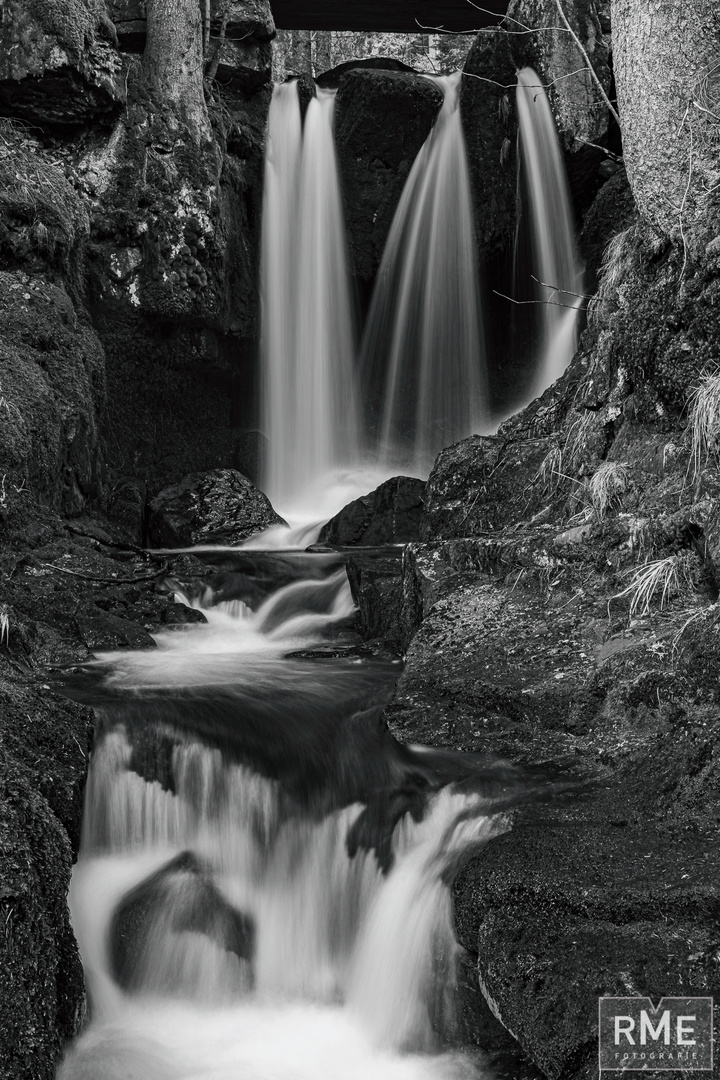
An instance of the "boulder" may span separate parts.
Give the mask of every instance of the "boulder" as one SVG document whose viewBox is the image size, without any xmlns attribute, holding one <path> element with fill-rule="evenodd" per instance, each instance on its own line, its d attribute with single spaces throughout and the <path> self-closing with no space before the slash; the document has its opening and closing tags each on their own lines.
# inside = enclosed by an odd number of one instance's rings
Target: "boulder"
<svg viewBox="0 0 720 1080">
<path fill-rule="evenodd" d="M 22 764 L 4 749 L 0 753 L 0 864 L 2 868 L 0 892 L 3 932 L 0 936 L 0 961 L 3 973 L 3 992 L 0 996 L 0 1079 L 5 1080 L 52 1080 L 63 1043 L 78 1034 L 84 1020 L 85 1002 L 83 972 L 66 905 L 71 867 L 71 851 L 67 835 Z M 21 722 L 27 732 L 27 720 L 24 715 Z"/>
<path fill-rule="evenodd" d="M 546 492 L 541 470 L 553 443 L 547 438 L 512 438 L 475 435 L 442 451 L 436 460 L 429 478 L 425 500 L 425 513 L 421 530 L 423 540 L 431 540 L 473 536 L 525 521 L 546 504 Z"/>
<path fill-rule="evenodd" d="M 188 475 L 179 483 L 164 489 L 149 504 L 149 536 L 151 544 L 157 547 L 189 547 L 202 544 L 228 546 L 237 545 L 257 533 L 274 525 L 287 524 L 275 512 L 266 496 L 239 472 L 231 469 L 216 469 L 208 472 Z"/>
<path fill-rule="evenodd" d="M 537 29 L 539 33 L 508 35 L 514 61 L 518 67 L 531 66 L 537 71 L 541 83 L 548 86 L 548 92 L 561 139 L 569 151 L 576 151 L 582 141 L 596 143 L 605 137 L 608 130 L 609 112 L 586 65 L 577 63 L 582 58 L 575 42 L 560 20 L 555 0 L 513 0 L 508 9 L 508 16 L 526 27 Z M 588 54 L 594 70 L 606 93 L 610 93 L 611 77 L 610 60 L 610 3 L 606 0 L 566 0 L 563 6 L 568 21 Z"/>
<path fill-rule="evenodd" d="M 598 997 L 604 996 L 646 996 L 656 1002 L 666 995 L 708 996 L 717 991 L 718 921 L 720 914 L 719 860 L 716 840 L 676 835 L 654 827 L 634 829 L 593 818 L 589 821 L 525 826 L 492 840 L 462 873 L 454 888 L 457 927 L 460 940 L 477 958 L 479 985 L 498 1018 L 547 1078 L 597 1076 Z"/>
<path fill-rule="evenodd" d="M 421 518 L 423 513 L 425 482 L 416 478 L 400 476 L 387 480 L 372 492 L 355 500 L 347 505 L 323 527 L 320 536 L 320 543 L 348 546 L 377 546 L 408 543 L 419 539 Z"/>
<path fill-rule="evenodd" d="M 186 851 L 176 857 L 128 893 L 119 903 L 113 914 L 108 933 L 112 972 L 120 985 L 129 990 L 141 989 L 148 977 L 152 984 L 152 974 L 143 970 L 143 959 L 146 954 L 148 938 L 155 927 L 173 933 L 191 932 L 205 935 L 223 950 L 233 954 L 241 961 L 251 961 L 254 951 L 254 924 L 251 918 L 232 907 L 224 898 L 194 855 Z"/>
<path fill-rule="evenodd" d="M 442 94 L 439 88 L 426 78 L 401 72 L 355 69 L 341 77 L 336 102 L 335 135 L 345 208 L 348 241 L 355 275 L 366 282 L 371 282 L 379 266 L 392 220 L 406 180 L 416 156 L 429 133 L 442 102 Z"/>
<path fill-rule="evenodd" d="M 392 650 L 399 651 L 403 640 L 401 622 L 402 600 L 402 575 L 400 558 L 355 558 L 350 560 L 347 566 L 347 574 L 353 598 L 359 612 L 361 634 L 366 641 L 379 641 Z"/>
<path fill-rule="evenodd" d="M 69 515 L 80 514 L 88 502 L 101 496 L 103 475 L 97 416 L 103 405 L 105 389 L 103 350 L 82 309 L 77 310 L 64 288 L 20 271 L 0 271 L 0 476 L 4 477 L 0 513 L 0 531 L 14 503 L 31 493 L 42 502 Z"/>
<path fill-rule="evenodd" d="M 43 126 L 67 126 L 84 124 L 119 110 L 125 100 L 125 81 L 122 59 L 116 48 L 115 30 L 105 11 L 104 4 L 90 0 L 52 0 L 46 3 L 28 3 L 24 0 L 6 0 L 0 30 L 0 112 Z"/>
<path fill-rule="evenodd" d="M 319 75 L 315 81 L 317 85 L 323 88 L 334 89 L 338 88 L 341 78 L 350 71 L 357 70 L 377 70 L 403 72 L 414 74 L 416 70 L 396 58 L 388 57 L 372 56 L 346 61 Z"/>
<path fill-rule="evenodd" d="M 496 260 L 510 248 L 515 233 L 517 217 L 516 197 L 517 181 L 516 137 L 517 125 L 514 101 L 516 70 L 505 34 L 481 34 L 476 38 L 465 61 L 460 96 L 461 113 L 471 179 L 474 217 L 479 250 L 485 260 Z"/>
</svg>

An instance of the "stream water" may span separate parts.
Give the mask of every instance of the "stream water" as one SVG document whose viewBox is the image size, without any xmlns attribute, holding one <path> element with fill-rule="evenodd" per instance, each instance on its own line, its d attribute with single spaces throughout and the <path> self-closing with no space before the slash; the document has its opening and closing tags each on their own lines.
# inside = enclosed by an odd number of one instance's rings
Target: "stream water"
<svg viewBox="0 0 720 1080">
<path fill-rule="evenodd" d="M 399 672 L 396 664 L 359 656 L 349 624 L 354 609 L 340 556 L 228 551 L 225 570 L 177 595 L 204 612 L 208 623 L 157 634 L 157 649 L 104 655 L 66 679 L 66 692 L 97 707 L 98 726 L 88 782 L 81 851 L 71 888 L 71 910 L 88 982 L 91 1022 L 60 1068 L 59 1080 L 124 1080 L 128 1077 L 274 1080 L 467 1078 L 483 1073 L 482 1059 L 453 1050 L 456 946 L 447 880 L 457 859 L 506 827 L 492 800 L 508 791 L 508 772 L 471 756 L 402 746 L 383 727 L 377 714 Z M 265 587 L 270 571 L 284 584 Z"/>
<path fill-rule="evenodd" d="M 59 1068 L 58 1080 L 462 1080 L 488 1072 L 479 1053 L 459 1050 L 457 963 L 450 885 L 464 858 L 508 826 L 507 810 L 537 791 L 508 764 L 454 751 L 401 745 L 383 724 L 382 712 L 399 673 L 399 661 L 375 659 L 352 630 L 355 612 L 341 551 L 307 552 L 324 520 L 403 466 L 426 473 L 436 452 L 486 422 L 487 395 L 469 180 L 458 102 L 459 75 L 438 79 L 445 103 L 410 173 L 390 234 L 366 329 L 362 365 L 367 379 L 383 389 L 375 441 L 360 423 L 342 205 L 333 137 L 334 93 L 318 91 L 302 120 L 296 82 L 275 87 L 270 111 L 262 245 L 264 431 L 268 441 L 263 486 L 290 523 L 253 538 L 241 549 L 198 552 L 215 567 L 206 579 L 169 583 L 178 599 L 202 611 L 207 621 L 156 635 L 157 649 L 104 655 L 63 677 L 64 692 L 95 707 L 98 719 L 87 787 L 81 853 L 72 881 L 71 910 L 87 978 L 90 1022 Z M 555 137 L 551 116 L 534 108 L 527 79 L 521 72 L 519 98 L 526 168 L 554 183 L 538 142 Z M 566 363 L 575 331 L 575 304 L 550 312 L 540 382 Z M 564 205 L 540 202 L 531 204 L 543 260 Z M 540 262 L 543 277 L 570 290 L 573 270 L 558 262 Z"/>
</svg>

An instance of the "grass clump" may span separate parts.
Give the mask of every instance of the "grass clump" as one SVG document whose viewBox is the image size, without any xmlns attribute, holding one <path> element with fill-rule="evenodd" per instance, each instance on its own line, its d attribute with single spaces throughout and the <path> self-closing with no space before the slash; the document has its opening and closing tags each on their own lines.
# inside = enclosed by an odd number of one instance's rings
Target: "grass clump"
<svg viewBox="0 0 720 1080">
<path fill-rule="evenodd" d="M 649 614 L 652 603 L 659 594 L 661 610 L 669 598 L 680 593 L 683 588 L 691 587 L 690 556 L 686 553 L 673 555 L 647 563 L 630 571 L 631 579 L 626 588 L 612 597 L 613 600 L 630 597 L 629 619 L 638 615 L 643 616 Z"/>
<path fill-rule="evenodd" d="M 697 386 L 691 389 L 688 425 L 691 447 L 690 466 L 695 479 L 711 455 L 717 456 L 720 437 L 720 373 L 705 374 Z"/>
<path fill-rule="evenodd" d="M 586 490 L 592 507 L 598 518 L 602 520 L 609 510 L 619 506 L 622 496 L 628 490 L 630 471 L 626 462 L 603 461 L 588 482 Z"/>
</svg>

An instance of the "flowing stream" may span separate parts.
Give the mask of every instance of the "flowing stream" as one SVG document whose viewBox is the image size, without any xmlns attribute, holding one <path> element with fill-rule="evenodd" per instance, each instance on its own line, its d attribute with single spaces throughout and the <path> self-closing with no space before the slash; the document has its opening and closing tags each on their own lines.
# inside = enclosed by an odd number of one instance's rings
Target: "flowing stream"
<svg viewBox="0 0 720 1080">
<path fill-rule="evenodd" d="M 179 598 L 203 611 L 208 623 L 158 634 L 156 650 L 107 654 L 66 678 L 66 692 L 97 707 L 98 723 L 87 788 L 81 854 L 72 878 L 71 911 L 87 976 L 91 1022 L 60 1067 L 59 1080 L 200 1080 L 333 1080 L 340 1075 L 351 1080 L 459 1080 L 484 1074 L 479 1056 L 453 1051 L 456 956 L 447 873 L 454 860 L 506 827 L 503 814 L 490 812 L 498 778 L 465 755 L 404 747 L 378 721 L 378 704 L 387 699 L 398 667 L 358 656 L 349 626 L 354 611 L 344 568 L 335 555 L 228 553 L 238 566 L 197 583 L 173 584 Z M 284 583 L 267 586 L 269 572 Z"/>
</svg>

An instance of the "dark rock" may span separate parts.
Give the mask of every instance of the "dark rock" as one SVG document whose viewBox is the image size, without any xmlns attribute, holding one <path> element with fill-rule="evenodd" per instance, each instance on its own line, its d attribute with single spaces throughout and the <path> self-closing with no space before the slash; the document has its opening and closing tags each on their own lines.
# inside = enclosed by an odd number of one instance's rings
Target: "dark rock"
<svg viewBox="0 0 720 1080">
<path fill-rule="evenodd" d="M 473 208 L 478 246 L 485 260 L 498 256 L 511 245 L 517 222 L 516 192 L 517 184 L 516 136 L 517 128 L 513 86 L 516 80 L 516 71 L 505 34 L 479 34 L 465 61 L 460 97 L 460 105 L 472 185 Z"/>
<path fill-rule="evenodd" d="M 353 558 L 347 564 L 347 573 L 354 601 L 359 611 L 362 637 L 366 640 L 380 640 L 391 649 L 399 651 L 403 640 L 401 624 L 402 594 L 402 574 L 400 558 Z"/>
<path fill-rule="evenodd" d="M 509 34 L 508 41 L 516 67 L 530 66 L 538 72 L 540 84 L 546 85 L 561 139 L 570 151 L 577 151 L 579 141 L 598 143 L 607 134 L 609 115 L 607 107 L 599 97 L 596 84 L 585 70 L 577 71 L 577 47 L 571 36 L 559 21 L 557 7 L 553 0 L 513 0 L 508 9 L 508 17 L 540 32 L 532 34 Z M 602 0 L 566 0 L 564 11 L 573 30 L 589 55 L 592 66 L 606 93 L 610 93 L 611 75 L 609 59 L 611 45 L 610 36 L 603 28 L 602 9 L 607 6 Z"/>
<path fill-rule="evenodd" d="M 378 70 L 402 72 L 418 74 L 413 68 L 395 58 L 374 56 L 346 61 L 329 70 L 318 75 L 315 81 L 317 85 L 323 88 L 337 89 L 342 76 L 352 70 Z"/>
<path fill-rule="evenodd" d="M 146 507 L 147 501 L 147 488 L 143 482 L 132 477 L 123 477 L 114 484 L 109 499 L 107 513 L 110 520 L 118 526 L 131 544 L 138 546 L 142 546 L 144 540 Z"/>
<path fill-rule="evenodd" d="M 519 828 L 490 842 L 461 875 L 454 889 L 459 939 L 477 953 L 481 985 L 505 1026 L 547 1077 L 590 1076 L 597 1072 L 597 1003 L 599 996 L 649 996 L 654 1002 L 668 994 L 707 996 L 718 988 L 712 960 L 720 911 L 717 846 L 715 840 L 667 835 L 655 828 L 633 829 L 593 821 L 567 825 Z"/>
<path fill-rule="evenodd" d="M 70 515 L 80 513 L 89 500 L 100 496 L 102 471 L 96 416 L 103 404 L 105 391 L 103 353 L 95 334 L 62 288 L 23 273 L 0 271 L 0 381 L 5 419 L 0 437 L 0 474 L 5 476 L 5 493 L 28 491 L 45 503 Z M 0 528 L 12 507 L 0 507 Z"/>
<path fill-rule="evenodd" d="M 526 520 L 546 503 L 546 494 L 543 483 L 538 483 L 543 462 L 552 445 L 548 438 L 518 439 L 475 435 L 442 451 L 434 464 L 427 486 L 422 534 L 423 540 L 444 539 L 477 535 Z"/>
<path fill-rule="evenodd" d="M 63 1043 L 77 1035 L 83 1023 L 85 1006 L 83 971 L 70 925 L 66 899 L 70 879 L 71 853 L 67 835 L 20 762 L 3 749 L 0 753 L 0 861 L 2 868 L 0 898 L 3 932 L 0 936 L 0 961 L 3 973 L 3 992 L 0 996 L 0 1075 L 3 1080 L 52 1080 Z M 28 731 L 27 720 L 23 718 L 23 728 Z"/>
<path fill-rule="evenodd" d="M 146 952 L 148 938 L 159 923 L 165 932 L 192 932 L 206 935 L 221 948 L 235 955 L 240 961 L 249 961 L 253 958 L 255 933 L 253 920 L 231 906 L 214 885 L 200 863 L 191 852 L 183 852 L 137 886 L 120 901 L 112 917 L 108 933 L 112 971 L 120 985 L 129 990 L 140 990 L 151 973 L 143 972 L 143 957 Z"/>
<path fill-rule="evenodd" d="M 355 500 L 346 506 L 324 526 L 318 542 L 343 546 L 382 546 L 388 544 L 408 543 L 419 539 L 425 487 L 425 482 L 415 478 L 400 476 L 386 481 L 372 492 Z"/>
<path fill-rule="evenodd" d="M 131 621 L 108 612 L 91 604 L 84 607 L 75 617 L 80 637 L 91 652 L 114 650 L 120 648 L 147 648 L 156 646 L 154 640 L 142 627 Z"/>
<path fill-rule="evenodd" d="M 240 433 L 236 438 L 233 459 L 233 468 L 249 478 L 252 482 L 257 484 L 260 480 L 262 460 L 267 446 L 267 439 L 261 432 L 252 430 Z"/>
<path fill-rule="evenodd" d="M 266 496 L 252 485 L 246 477 L 232 469 L 218 469 L 205 473 L 191 474 L 178 484 L 163 490 L 149 504 L 149 535 L 151 543 L 157 547 L 189 547 L 202 544 L 232 546 L 271 526 L 286 523 L 275 512 Z"/>
<path fill-rule="evenodd" d="M 403 73 L 367 70 L 351 70 L 341 78 L 337 96 L 335 128 L 337 150 L 343 190 L 348 240 L 355 274 L 365 281 L 371 281 L 378 269 L 394 213 L 413 161 L 430 131 L 442 102 L 442 92 L 426 78 Z"/>
<path fill-rule="evenodd" d="M 79 0 L 54 0 L 48 3 L 28 3 L 23 0 L 6 0 L 0 31 L 0 112 L 41 125 L 79 125 L 117 111 L 125 101 L 125 81 L 122 60 L 114 45 L 115 31 L 101 4 L 89 4 Z"/>
<path fill-rule="evenodd" d="M 604 254 L 608 244 L 612 237 L 632 224 L 637 214 L 631 190 L 623 166 L 618 166 L 616 170 L 599 191 L 583 221 L 583 226 L 579 238 L 579 249 L 585 263 L 585 278 L 584 289 L 589 295 L 595 291 Z"/>
</svg>

